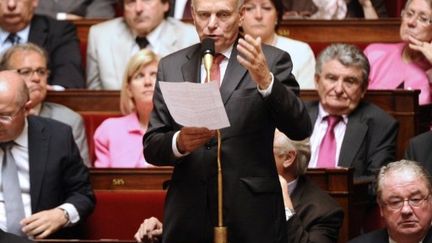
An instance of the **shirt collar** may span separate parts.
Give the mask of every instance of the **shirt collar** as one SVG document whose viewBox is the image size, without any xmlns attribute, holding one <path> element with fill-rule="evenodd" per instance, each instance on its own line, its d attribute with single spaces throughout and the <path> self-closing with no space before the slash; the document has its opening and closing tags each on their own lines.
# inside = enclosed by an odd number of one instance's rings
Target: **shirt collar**
<svg viewBox="0 0 432 243">
<path fill-rule="evenodd" d="M 24 127 L 21 133 L 14 141 L 17 145 L 22 146 L 20 147 L 28 148 L 28 122 L 26 117 L 24 124 Z"/>
<path fill-rule="evenodd" d="M 20 37 L 20 43 L 26 43 L 28 42 L 28 38 L 30 30 L 30 25 L 27 25 L 25 28 L 17 32 L 16 35 Z M 11 33 L 4 31 L 6 30 L 0 29 L 0 43 L 4 43 L 9 35 Z"/>
<path fill-rule="evenodd" d="M 149 44 L 154 46 L 156 42 L 157 43 L 160 42 L 160 41 L 162 37 L 160 36 L 162 31 L 162 30 L 166 24 L 166 20 L 164 19 L 154 30 L 149 33 L 148 33 L 146 37 L 149 42 Z"/>
<path fill-rule="evenodd" d="M 322 103 L 319 103 L 318 110 L 318 114 L 317 121 L 322 122 L 325 117 L 329 116 L 329 113 L 326 111 L 324 109 L 321 104 Z M 348 121 L 348 115 L 342 115 L 342 120 L 346 125 Z"/>
<path fill-rule="evenodd" d="M 294 191 L 296 187 L 298 182 L 298 178 L 296 178 L 296 179 L 288 183 L 288 191 L 289 195 L 291 195 L 293 191 Z"/>
<path fill-rule="evenodd" d="M 138 119 L 137 112 L 134 112 L 130 114 L 125 117 L 129 120 L 129 124 L 127 128 L 127 129 L 129 133 L 138 133 L 142 135 L 144 135 L 144 131 L 145 132 L 141 127 L 140 123 Z"/>
</svg>

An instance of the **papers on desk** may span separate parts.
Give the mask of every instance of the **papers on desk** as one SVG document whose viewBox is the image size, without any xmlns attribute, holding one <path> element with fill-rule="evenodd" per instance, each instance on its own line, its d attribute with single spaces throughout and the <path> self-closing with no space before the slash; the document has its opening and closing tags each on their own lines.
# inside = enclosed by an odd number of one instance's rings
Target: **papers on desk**
<svg viewBox="0 0 432 243">
<path fill-rule="evenodd" d="M 171 115 L 177 123 L 187 127 L 205 127 L 211 130 L 219 129 L 231 126 L 230 125 L 221 97 L 218 84 L 215 82 L 211 82 L 202 84 L 198 83 L 182 82 L 168 82 L 160 81 L 159 83 L 162 94 L 169 111 Z"/>
</svg>

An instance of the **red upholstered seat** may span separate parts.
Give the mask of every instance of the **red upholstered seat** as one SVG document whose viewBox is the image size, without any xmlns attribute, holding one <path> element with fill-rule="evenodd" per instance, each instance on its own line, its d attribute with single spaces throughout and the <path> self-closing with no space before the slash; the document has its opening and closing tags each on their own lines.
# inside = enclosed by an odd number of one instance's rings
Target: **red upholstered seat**
<svg viewBox="0 0 432 243">
<path fill-rule="evenodd" d="M 97 203 L 94 212 L 88 219 L 85 224 L 86 235 L 85 239 L 108 239 L 133 240 L 134 235 L 145 218 L 152 216 L 162 219 L 163 217 L 163 209 L 166 192 L 162 190 L 122 191 L 106 191 L 100 190 L 102 191 L 95 191 Z"/>
</svg>

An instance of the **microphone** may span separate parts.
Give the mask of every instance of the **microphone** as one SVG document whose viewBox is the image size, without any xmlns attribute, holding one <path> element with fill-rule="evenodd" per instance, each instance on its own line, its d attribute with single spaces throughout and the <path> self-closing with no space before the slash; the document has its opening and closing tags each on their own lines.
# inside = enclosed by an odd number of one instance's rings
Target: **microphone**
<svg viewBox="0 0 432 243">
<path fill-rule="evenodd" d="M 207 81 L 210 81 L 210 72 L 213 63 L 213 59 L 215 52 L 214 40 L 210 38 L 206 38 L 202 41 L 201 46 L 201 50 L 204 66 L 204 67 L 206 71 Z"/>
</svg>

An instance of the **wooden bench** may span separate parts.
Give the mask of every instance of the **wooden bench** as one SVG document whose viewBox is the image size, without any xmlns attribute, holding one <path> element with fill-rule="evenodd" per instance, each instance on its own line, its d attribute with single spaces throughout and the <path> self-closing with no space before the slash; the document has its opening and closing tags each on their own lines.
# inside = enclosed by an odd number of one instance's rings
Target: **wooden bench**
<svg viewBox="0 0 432 243">
<path fill-rule="evenodd" d="M 340 233 L 340 242 L 345 242 L 349 239 L 360 234 L 367 211 L 368 202 L 368 192 L 369 182 L 365 181 L 361 182 L 354 182 L 352 169 L 343 169 L 308 169 L 307 174 L 313 181 L 332 196 L 340 204 L 344 211 L 345 215 L 343 224 Z M 165 182 L 171 178 L 172 168 L 158 168 L 136 169 L 100 169 L 94 168 L 90 170 L 93 188 L 97 191 L 102 190 L 123 191 L 150 190 L 154 189 L 158 190 L 162 189 Z M 371 217 L 375 220 L 375 216 Z"/>
</svg>

